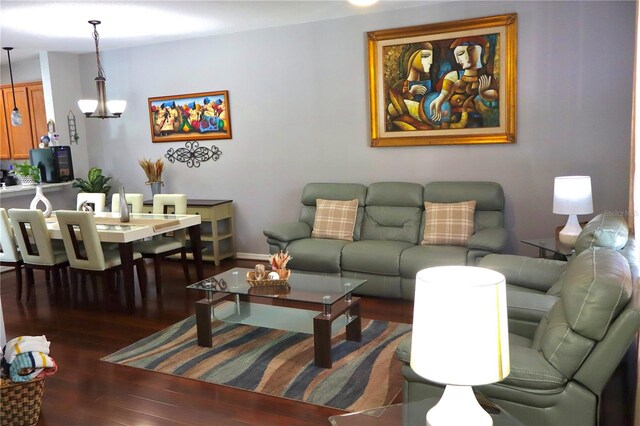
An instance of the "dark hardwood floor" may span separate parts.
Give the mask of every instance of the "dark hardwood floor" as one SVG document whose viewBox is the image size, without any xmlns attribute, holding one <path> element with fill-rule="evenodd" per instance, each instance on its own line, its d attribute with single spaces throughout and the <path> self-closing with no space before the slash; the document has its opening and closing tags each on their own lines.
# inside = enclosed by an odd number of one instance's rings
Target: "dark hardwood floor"
<svg viewBox="0 0 640 426">
<path fill-rule="evenodd" d="M 156 297 L 152 265 L 147 263 L 149 283 L 147 300 L 142 301 L 136 288 L 136 313 L 126 314 L 123 290 L 109 300 L 109 310 L 104 309 L 102 288 L 88 283 L 79 291 L 78 300 L 74 300 L 68 289 L 63 289 L 57 300 L 51 288 L 47 288 L 42 273 L 36 272 L 35 298 L 28 303 L 24 300 L 16 301 L 14 271 L 1 273 L 1 297 L 7 336 L 11 338 L 21 335 L 46 335 L 51 342 L 51 355 L 59 365 L 59 372 L 46 380 L 45 391 L 39 425 L 314 425 L 328 425 L 328 417 L 341 412 L 337 410 L 167 375 L 101 362 L 101 358 L 195 313 L 194 302 L 203 296 L 197 292 L 185 289 L 184 275 L 180 263 L 170 261 L 163 264 L 163 294 Z M 385 300 L 365 297 L 362 303 L 363 317 L 411 323 L 413 303 L 397 300 Z M 612 380 L 605 393 L 602 425 L 632 425 L 631 418 L 625 415 L 626 396 L 620 379 Z M 205 263 L 205 275 L 210 276 L 236 266 L 252 267 L 256 262 L 226 260 L 220 268 Z"/>
</svg>

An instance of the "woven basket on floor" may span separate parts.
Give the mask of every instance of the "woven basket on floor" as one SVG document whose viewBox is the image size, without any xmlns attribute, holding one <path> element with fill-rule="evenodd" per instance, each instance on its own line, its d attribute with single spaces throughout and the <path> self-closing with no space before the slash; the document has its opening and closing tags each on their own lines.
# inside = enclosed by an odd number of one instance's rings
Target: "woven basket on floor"
<svg viewBox="0 0 640 426">
<path fill-rule="evenodd" d="M 0 426 L 12 426 L 35 425 L 39 418 L 44 387 L 44 377 L 27 382 L 23 382 L 15 383 L 2 381 L 2 385 L 0 388 Z"/>
</svg>

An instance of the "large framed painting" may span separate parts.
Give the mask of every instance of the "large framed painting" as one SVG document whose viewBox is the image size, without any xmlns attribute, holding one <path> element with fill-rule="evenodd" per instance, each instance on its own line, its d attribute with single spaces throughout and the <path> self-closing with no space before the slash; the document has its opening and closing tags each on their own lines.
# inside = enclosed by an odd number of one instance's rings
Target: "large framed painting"
<svg viewBox="0 0 640 426">
<path fill-rule="evenodd" d="M 218 139 L 232 139 L 228 91 L 217 91 L 180 95 L 153 97 L 148 99 L 149 114 L 151 130 L 152 142 L 192 141 Z"/>
<path fill-rule="evenodd" d="M 371 147 L 432 145 L 511 143 L 516 142 L 516 90 L 517 14 L 509 14 L 481 18 L 369 32 L 368 39 L 371 129 Z"/>
</svg>

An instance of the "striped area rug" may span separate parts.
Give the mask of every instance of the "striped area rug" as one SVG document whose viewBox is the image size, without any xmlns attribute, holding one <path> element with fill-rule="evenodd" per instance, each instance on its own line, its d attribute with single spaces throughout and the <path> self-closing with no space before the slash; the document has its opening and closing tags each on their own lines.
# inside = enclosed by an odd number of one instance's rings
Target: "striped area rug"
<svg viewBox="0 0 640 426">
<path fill-rule="evenodd" d="M 395 356 L 395 349 L 403 338 L 411 329 L 411 325 L 375 320 L 362 319 L 362 342 L 345 341 L 344 331 L 333 338 L 332 346 L 333 368 L 325 369 L 314 366 L 313 335 L 216 321 L 212 325 L 214 332 L 214 345 L 211 349 L 197 346 L 195 315 L 101 359 L 108 362 L 160 372 L 306 402 L 351 411 L 356 411 L 387 405 L 400 393 L 402 386 L 401 364 Z"/>
</svg>

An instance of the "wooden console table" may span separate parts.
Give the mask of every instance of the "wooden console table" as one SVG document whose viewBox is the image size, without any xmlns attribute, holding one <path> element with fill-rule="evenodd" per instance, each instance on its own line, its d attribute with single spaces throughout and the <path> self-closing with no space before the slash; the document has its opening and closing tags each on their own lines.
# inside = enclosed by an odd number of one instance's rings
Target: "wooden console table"
<svg viewBox="0 0 640 426">
<path fill-rule="evenodd" d="M 213 261 L 215 266 L 219 266 L 221 260 L 230 257 L 235 258 L 236 254 L 235 248 L 234 225 L 232 200 L 187 199 L 187 214 L 198 214 L 201 218 L 201 242 L 203 249 L 202 257 L 203 261 Z M 153 200 L 144 200 L 145 211 L 150 213 L 152 210 Z"/>
</svg>

